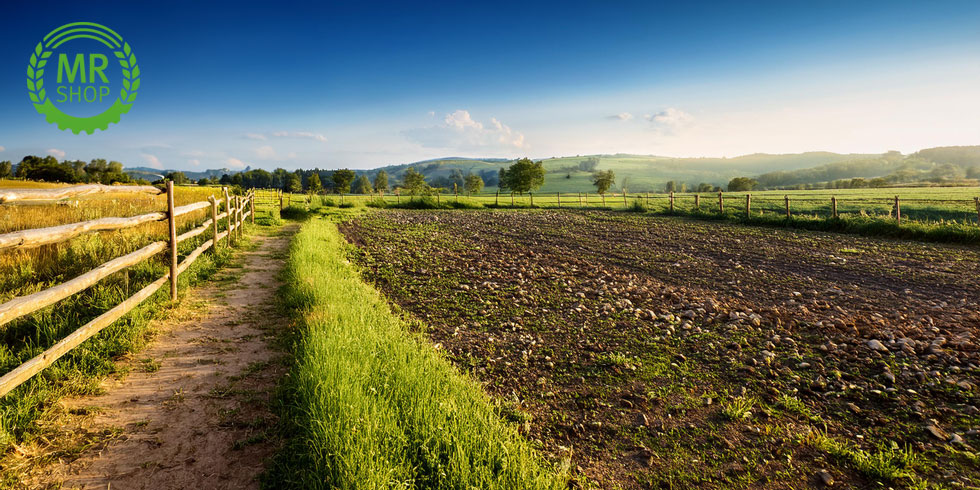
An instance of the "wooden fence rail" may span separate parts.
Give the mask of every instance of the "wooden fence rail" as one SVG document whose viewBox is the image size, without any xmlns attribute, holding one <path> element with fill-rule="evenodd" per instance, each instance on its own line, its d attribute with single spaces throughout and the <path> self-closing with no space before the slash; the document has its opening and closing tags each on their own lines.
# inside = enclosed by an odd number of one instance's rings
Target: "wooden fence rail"
<svg viewBox="0 0 980 490">
<path fill-rule="evenodd" d="M 33 200 L 57 200 L 97 193 L 136 193 L 159 194 L 163 192 L 159 188 L 151 186 L 116 186 L 97 184 L 75 186 L 49 189 L 0 189 L 0 203 L 8 203 L 16 201 Z"/>
<path fill-rule="evenodd" d="M 198 257 L 225 237 L 232 238 L 237 230 L 239 237 L 246 219 L 251 215 L 254 223 L 254 190 L 233 200 L 224 187 L 225 212 L 217 214 L 217 199 L 211 199 L 178 207 L 173 206 L 174 191 L 172 183 L 167 184 L 168 210 L 126 218 L 104 218 L 78 223 L 16 232 L 0 235 L 0 249 L 24 249 L 62 242 L 85 233 L 125 229 L 146 223 L 168 220 L 169 240 L 154 242 L 126 255 L 113 259 L 81 275 L 63 283 L 35 293 L 13 299 L 0 305 L 0 327 L 16 319 L 35 312 L 89 288 L 111 275 L 145 261 L 165 250 L 170 254 L 170 267 L 167 273 L 117 305 L 84 325 L 42 353 L 0 377 L 0 396 L 3 396 L 124 315 L 148 298 L 167 282 L 171 283 L 171 299 L 176 300 L 177 279 Z M 20 200 L 54 200 L 94 193 L 127 192 L 162 193 L 155 187 L 84 185 L 55 189 L 0 190 L 0 202 L 4 203 Z M 211 218 L 181 235 L 176 235 L 176 219 L 183 215 L 207 208 L 211 208 Z M 213 237 L 187 255 L 181 263 L 177 264 L 177 247 L 179 243 L 205 233 L 212 229 Z M 226 218 L 226 229 L 219 232 L 218 222 Z"/>
</svg>

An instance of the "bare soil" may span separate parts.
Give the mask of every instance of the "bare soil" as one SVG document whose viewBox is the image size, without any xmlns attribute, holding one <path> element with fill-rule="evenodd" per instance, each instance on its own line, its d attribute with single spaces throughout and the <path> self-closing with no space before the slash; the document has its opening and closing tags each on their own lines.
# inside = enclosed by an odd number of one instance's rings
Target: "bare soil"
<svg viewBox="0 0 980 490">
<path fill-rule="evenodd" d="M 84 452 L 77 459 L 59 462 L 37 472 L 32 486 L 95 489 L 121 489 L 256 488 L 267 459 L 272 455 L 278 442 L 273 431 L 277 420 L 269 405 L 272 392 L 283 371 L 280 355 L 272 344 L 275 329 L 286 322 L 276 311 L 275 298 L 283 257 L 296 225 L 289 225 L 272 236 L 253 236 L 254 250 L 240 253 L 240 267 L 230 266 L 206 285 L 187 291 L 181 309 L 184 317 L 156 323 L 157 336 L 148 348 L 124 362 L 123 376 L 104 381 L 104 395 L 63 400 L 67 413 L 76 414 L 66 430 L 116 435 Z"/>
<path fill-rule="evenodd" d="M 974 487 L 980 485 L 977 449 L 980 445 L 980 358 L 976 336 L 980 329 L 980 251 L 972 248 L 645 216 L 618 212 L 540 211 L 520 212 L 383 212 L 366 215 L 344 225 L 341 230 L 360 249 L 356 256 L 367 277 L 394 302 L 426 324 L 429 337 L 460 368 L 482 381 L 507 415 L 556 460 L 571 459 L 575 486 L 598 488 L 821 488 L 828 477 L 845 488 L 924 488 L 928 484 Z"/>
</svg>

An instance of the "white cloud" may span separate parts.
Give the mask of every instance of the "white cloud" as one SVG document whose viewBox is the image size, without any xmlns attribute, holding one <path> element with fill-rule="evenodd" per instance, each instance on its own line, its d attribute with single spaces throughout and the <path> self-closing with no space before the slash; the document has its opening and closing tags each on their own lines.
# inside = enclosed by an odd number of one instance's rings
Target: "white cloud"
<svg viewBox="0 0 980 490">
<path fill-rule="evenodd" d="M 152 168 L 160 169 L 164 168 L 158 157 L 154 155 L 146 153 L 140 154 L 146 161 L 146 165 Z"/>
<path fill-rule="evenodd" d="M 433 111 L 428 111 L 427 114 L 430 117 L 435 117 L 435 112 Z"/>
<path fill-rule="evenodd" d="M 528 147 L 523 134 L 515 131 L 495 118 L 491 117 L 487 125 L 473 119 L 469 112 L 465 110 L 457 110 L 452 113 L 446 115 L 442 124 L 423 128 L 417 128 L 406 130 L 403 134 L 424 147 L 448 149 L 462 151 L 486 151 L 504 153 L 519 149 L 524 149 Z"/>
<path fill-rule="evenodd" d="M 260 141 L 268 139 L 265 135 L 257 133 L 248 133 L 244 135 L 245 140 L 246 139 L 253 140 L 258 140 Z"/>
<path fill-rule="evenodd" d="M 60 159 L 64 159 L 66 155 L 66 152 L 62 150 L 53 148 L 51 149 L 46 150 L 46 153 Z"/>
<path fill-rule="evenodd" d="M 6 150 L 7 149 L 3 146 L 0 146 L 0 152 L 2 152 Z"/>
<path fill-rule="evenodd" d="M 196 159 L 190 159 L 192 160 L 188 160 L 188 163 L 194 166 L 200 166 L 200 161 Z"/>
<path fill-rule="evenodd" d="M 226 163 L 232 168 L 243 168 L 250 165 L 236 158 L 227 158 Z"/>
<path fill-rule="evenodd" d="M 320 142 L 326 142 L 327 138 L 323 134 L 306 131 L 275 131 L 270 133 L 272 137 L 279 138 L 286 138 L 305 139 L 314 140 Z M 263 135 L 259 135 L 262 140 L 267 138 Z"/>
<path fill-rule="evenodd" d="M 256 148 L 254 151 L 257 157 L 261 159 L 272 159 L 276 158 L 276 153 L 273 147 L 268 145 L 267 145 Z"/>
<path fill-rule="evenodd" d="M 663 110 L 655 114 L 648 114 L 643 117 L 652 123 L 658 131 L 664 134 L 673 134 L 676 130 L 690 126 L 694 121 L 694 117 L 691 115 L 678 109 L 670 107 Z"/>
<path fill-rule="evenodd" d="M 608 118 L 606 119 L 625 121 L 633 119 L 634 116 L 631 113 L 627 112 L 623 112 L 618 114 L 605 117 Z"/>
<path fill-rule="evenodd" d="M 317 134 L 309 132 L 296 132 L 292 133 L 293 137 L 304 139 L 310 139 L 321 142 L 326 142 L 326 137 L 321 134 Z"/>
</svg>

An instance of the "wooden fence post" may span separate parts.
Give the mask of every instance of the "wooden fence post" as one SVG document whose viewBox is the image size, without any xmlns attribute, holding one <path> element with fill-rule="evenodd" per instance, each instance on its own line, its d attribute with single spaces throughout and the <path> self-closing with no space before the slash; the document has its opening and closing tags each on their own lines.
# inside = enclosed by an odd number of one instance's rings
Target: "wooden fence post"
<svg viewBox="0 0 980 490">
<path fill-rule="evenodd" d="M 560 210 L 561 207 L 560 192 L 557 192 L 557 205 Z"/>
<path fill-rule="evenodd" d="M 227 187 L 222 187 L 225 199 L 227 220 L 227 226 L 226 245 L 230 247 L 232 238 L 232 229 L 233 219 L 230 196 L 229 196 Z"/>
<path fill-rule="evenodd" d="M 218 221 L 217 202 L 214 196 L 209 196 L 208 199 L 211 205 L 212 226 L 213 230 L 212 246 L 216 252 L 218 249 Z"/>
<path fill-rule="evenodd" d="M 251 223 L 254 225 L 255 223 L 255 209 L 254 202 L 255 198 L 254 191 L 249 197 L 248 199 L 250 210 Z"/>
<path fill-rule="evenodd" d="M 514 193 L 512 190 L 511 195 L 511 206 L 514 207 L 515 205 L 514 197 Z"/>
<path fill-rule="evenodd" d="M 623 195 L 624 207 L 628 207 L 627 200 L 627 193 L 625 189 L 623 192 Z"/>
<path fill-rule="evenodd" d="M 896 219 L 898 224 L 901 224 L 901 214 L 900 201 L 899 196 L 895 195 L 895 201 Z"/>
<path fill-rule="evenodd" d="M 977 212 L 977 217 L 978 225 L 980 225 L 980 197 L 975 197 L 975 204 Z"/>
<path fill-rule="evenodd" d="M 283 208 L 283 197 L 281 189 L 278 194 L 279 205 L 280 213 L 282 212 Z"/>
<path fill-rule="evenodd" d="M 836 196 L 832 196 L 831 198 L 832 210 L 832 217 L 836 219 L 837 217 L 838 219 L 838 213 L 837 200 Z"/>
<path fill-rule="evenodd" d="M 495 206 L 499 206 L 499 188 L 498 188 L 495 193 Z"/>
<path fill-rule="evenodd" d="M 700 196 L 699 194 L 695 194 L 694 197 L 695 205 L 695 209 L 698 211 L 700 211 Z"/>
<path fill-rule="evenodd" d="M 242 238 L 244 235 L 244 226 L 246 221 L 245 217 L 246 207 L 246 197 L 239 196 L 239 233 L 239 238 Z"/>
<path fill-rule="evenodd" d="M 670 213 L 673 214 L 674 212 L 674 193 L 672 190 L 669 194 L 669 205 Z"/>
<path fill-rule="evenodd" d="M 746 218 L 750 217 L 751 213 L 751 194 L 746 194 L 746 203 L 745 214 Z"/>
<path fill-rule="evenodd" d="M 177 301 L 177 281 L 178 277 L 177 268 L 178 264 L 177 259 L 177 244 L 176 223 L 173 181 L 167 181 L 167 195 L 168 217 L 169 237 L 170 259 L 170 283 L 171 301 Z"/>
<path fill-rule="evenodd" d="M 791 218 L 790 205 L 790 199 L 788 195 L 784 195 L 785 205 L 785 210 L 786 218 Z"/>
<path fill-rule="evenodd" d="M 244 211 L 243 198 L 240 196 L 236 196 L 236 238 L 240 240 L 243 236 L 244 215 Z"/>
<path fill-rule="evenodd" d="M 579 192 L 578 195 L 578 199 L 580 204 L 580 208 L 583 207 L 584 207 L 584 203 L 581 192 Z M 586 194 L 586 201 L 587 199 L 587 192 Z"/>
<path fill-rule="evenodd" d="M 724 208 L 723 193 L 719 191 L 718 197 L 719 209 L 719 213 L 724 213 Z"/>
</svg>

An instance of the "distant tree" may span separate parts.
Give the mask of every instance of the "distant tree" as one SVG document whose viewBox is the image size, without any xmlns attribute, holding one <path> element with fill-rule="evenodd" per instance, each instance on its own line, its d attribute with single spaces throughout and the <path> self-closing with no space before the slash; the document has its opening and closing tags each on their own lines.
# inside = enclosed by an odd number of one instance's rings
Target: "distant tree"
<svg viewBox="0 0 980 490">
<path fill-rule="evenodd" d="M 219 183 L 222 185 L 231 185 L 232 183 L 232 179 L 230 175 L 228 174 L 223 174 L 221 178 L 219 179 Z"/>
<path fill-rule="evenodd" d="M 350 192 L 351 186 L 356 176 L 355 172 L 349 169 L 341 169 L 333 172 L 331 177 L 334 187 L 334 191 L 342 195 Z"/>
<path fill-rule="evenodd" d="M 535 190 L 539 188 L 543 185 L 545 172 L 542 162 L 533 162 L 527 158 L 522 158 L 506 169 L 501 169 L 500 176 L 501 188 L 506 188 L 511 192 L 515 192 L 521 194 Z"/>
<path fill-rule="evenodd" d="M 387 191 L 389 187 L 388 179 L 388 175 L 383 169 L 376 174 L 373 185 L 374 191 L 382 194 Z"/>
<path fill-rule="evenodd" d="M 455 184 L 455 187 L 457 190 L 463 188 L 465 183 L 465 180 L 461 170 L 457 168 L 452 170 L 449 177 L 449 185 L 446 186 L 447 188 L 451 185 Z"/>
<path fill-rule="evenodd" d="M 18 165 L 15 174 L 16 177 L 23 178 L 27 180 L 54 182 L 74 183 L 78 181 L 74 169 L 69 163 L 65 162 L 59 163 L 55 157 L 51 156 L 44 157 L 30 156 L 25 156 Z"/>
<path fill-rule="evenodd" d="M 362 175 L 357 178 L 355 185 L 356 192 L 359 194 L 370 194 L 373 192 L 373 188 L 369 178 L 365 175 Z"/>
<path fill-rule="evenodd" d="M 411 195 L 424 194 L 428 193 L 430 189 L 428 185 L 425 181 L 424 175 L 420 173 L 413 167 L 409 167 L 405 172 L 403 176 L 403 188 Z"/>
<path fill-rule="evenodd" d="M 0 164 L 0 179 L 7 178 L 11 177 L 12 171 L 12 161 L 2 161 Z"/>
<path fill-rule="evenodd" d="M 672 192 L 678 192 L 679 190 L 677 183 L 675 181 L 671 180 L 672 181 L 667 181 L 665 185 L 665 192 L 669 193 Z"/>
<path fill-rule="evenodd" d="M 468 174 L 465 179 L 465 189 L 468 194 L 478 194 L 482 190 L 484 186 L 484 182 L 482 178 L 475 174 Z"/>
<path fill-rule="evenodd" d="M 600 171 L 594 172 L 592 176 L 593 184 L 600 195 L 604 195 L 615 182 L 615 175 L 614 171 L 610 169 L 611 170 Z"/>
<path fill-rule="evenodd" d="M 198 180 L 197 183 L 198 186 L 207 186 L 210 184 L 210 180 L 206 177 L 205 177 Z"/>
<path fill-rule="evenodd" d="M 728 192 L 745 192 L 754 190 L 758 186 L 758 182 L 753 179 L 745 177 L 737 177 L 730 180 L 728 187 Z"/>
<path fill-rule="evenodd" d="M 165 180 L 172 181 L 176 185 L 183 185 L 188 184 L 189 180 L 183 172 L 168 172 L 165 176 Z"/>
<path fill-rule="evenodd" d="M 293 193 L 297 193 L 302 192 L 303 187 L 301 177 L 296 174 L 290 174 L 287 181 L 286 188 L 287 192 Z"/>
<path fill-rule="evenodd" d="M 702 193 L 706 192 L 710 192 L 712 191 L 714 187 L 710 184 L 706 183 L 700 183 L 697 187 L 697 192 Z"/>
<path fill-rule="evenodd" d="M 583 171 L 588 172 L 594 172 L 597 168 L 600 161 L 598 157 L 589 157 L 585 160 L 580 162 L 578 168 Z"/>
<path fill-rule="evenodd" d="M 318 173 L 312 173 L 307 180 L 307 191 L 311 194 L 319 194 L 323 189 L 320 178 Z"/>
</svg>

